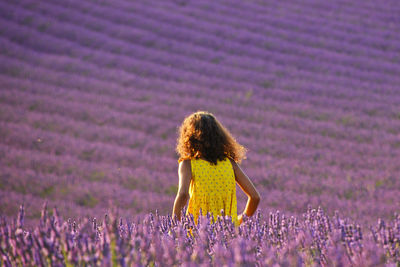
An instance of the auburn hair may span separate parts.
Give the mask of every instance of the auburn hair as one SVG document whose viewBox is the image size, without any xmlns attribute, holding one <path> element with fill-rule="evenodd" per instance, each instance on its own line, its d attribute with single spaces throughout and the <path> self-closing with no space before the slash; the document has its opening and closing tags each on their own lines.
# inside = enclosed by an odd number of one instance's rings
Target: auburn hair
<svg viewBox="0 0 400 267">
<path fill-rule="evenodd" d="M 246 159 L 246 148 L 238 143 L 228 130 L 220 123 L 212 113 L 204 111 L 198 111 L 186 117 L 179 129 L 179 136 L 177 142 L 176 150 L 180 157 L 179 157 L 178 162 L 188 159 L 193 159 L 202 158 L 213 164 L 217 164 L 217 160 L 223 160 L 227 157 L 232 159 L 236 162 L 240 163 L 242 159 Z"/>
</svg>

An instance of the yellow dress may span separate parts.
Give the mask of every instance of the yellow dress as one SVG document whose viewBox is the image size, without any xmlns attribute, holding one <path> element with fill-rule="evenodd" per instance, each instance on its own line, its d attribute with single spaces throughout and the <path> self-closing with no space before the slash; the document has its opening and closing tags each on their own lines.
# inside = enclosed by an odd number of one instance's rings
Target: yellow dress
<svg viewBox="0 0 400 267">
<path fill-rule="evenodd" d="M 189 190 L 190 197 L 187 212 L 193 214 L 196 223 L 201 208 L 202 215 L 206 215 L 208 212 L 212 213 L 215 221 L 223 208 L 225 214 L 231 217 L 236 226 L 238 226 L 237 213 L 236 184 L 234 170 L 228 157 L 223 160 L 217 162 L 217 165 L 213 165 L 208 161 L 201 159 L 191 159 L 191 165 L 192 177 Z"/>
</svg>

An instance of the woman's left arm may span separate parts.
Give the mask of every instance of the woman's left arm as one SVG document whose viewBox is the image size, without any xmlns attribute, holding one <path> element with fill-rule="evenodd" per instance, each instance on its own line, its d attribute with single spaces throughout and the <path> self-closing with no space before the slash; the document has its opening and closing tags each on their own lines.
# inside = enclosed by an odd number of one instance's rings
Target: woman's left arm
<svg viewBox="0 0 400 267">
<path fill-rule="evenodd" d="M 174 203 L 172 216 L 174 217 L 176 215 L 179 221 L 181 218 L 181 212 L 183 208 L 186 204 L 189 199 L 189 188 L 192 174 L 191 171 L 191 164 L 190 160 L 184 160 L 179 163 L 178 173 L 179 177 L 179 186 L 177 194 Z"/>
</svg>

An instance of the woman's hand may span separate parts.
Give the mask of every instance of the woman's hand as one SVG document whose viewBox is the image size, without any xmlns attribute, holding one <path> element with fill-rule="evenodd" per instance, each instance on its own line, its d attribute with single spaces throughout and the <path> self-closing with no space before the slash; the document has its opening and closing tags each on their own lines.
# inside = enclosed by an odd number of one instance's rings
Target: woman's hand
<svg viewBox="0 0 400 267">
<path fill-rule="evenodd" d="M 240 226 L 243 222 L 243 214 L 239 214 L 241 215 L 238 215 L 238 222 Z"/>
</svg>

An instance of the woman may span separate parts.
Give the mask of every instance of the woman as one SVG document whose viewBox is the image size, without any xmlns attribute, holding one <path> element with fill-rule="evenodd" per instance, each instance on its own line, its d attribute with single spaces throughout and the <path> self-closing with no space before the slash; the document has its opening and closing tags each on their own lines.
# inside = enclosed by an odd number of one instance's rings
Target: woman
<svg viewBox="0 0 400 267">
<path fill-rule="evenodd" d="M 243 171 L 238 164 L 245 158 L 246 149 L 237 142 L 226 128 L 217 120 L 213 114 L 203 111 L 198 111 L 185 118 L 181 126 L 176 150 L 180 156 L 178 172 L 179 176 L 179 186 L 173 209 L 173 216 L 177 216 L 178 220 L 180 220 L 182 209 L 189 199 L 187 213 L 193 214 L 196 223 L 201 210 L 203 216 L 209 211 L 213 216 L 215 220 L 221 214 L 220 211 L 223 210 L 225 215 L 230 216 L 236 226 L 240 225 L 244 214 L 249 217 L 253 215 L 260 201 L 260 196 L 250 179 Z M 237 212 L 236 188 L 236 182 L 248 197 L 248 201 L 244 210 L 238 217 Z"/>
</svg>

